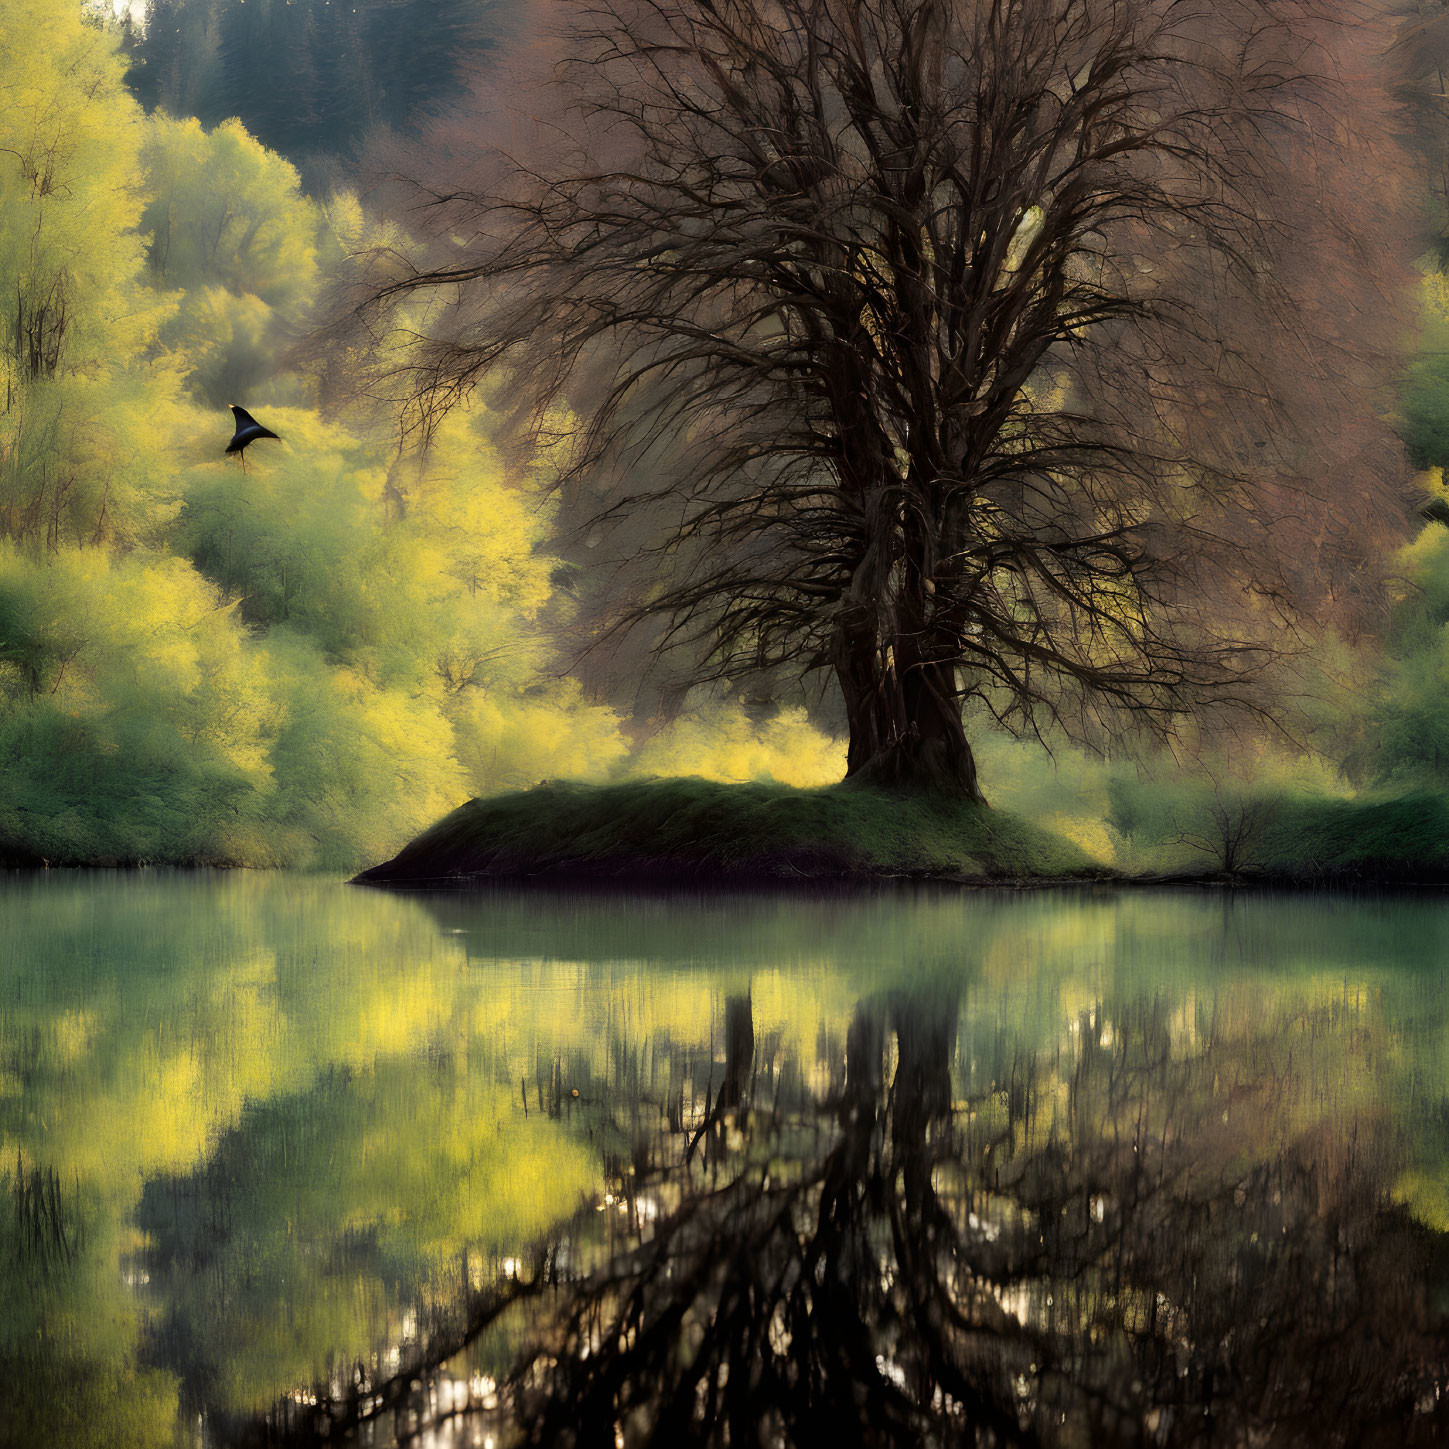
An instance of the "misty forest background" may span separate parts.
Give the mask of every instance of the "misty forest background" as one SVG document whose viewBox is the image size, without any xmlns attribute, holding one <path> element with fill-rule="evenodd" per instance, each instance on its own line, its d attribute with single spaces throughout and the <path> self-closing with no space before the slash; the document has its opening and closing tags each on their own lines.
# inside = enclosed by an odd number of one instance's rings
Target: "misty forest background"
<svg viewBox="0 0 1449 1449">
<path fill-rule="evenodd" d="M 596 630 L 606 580 L 550 487 L 560 460 L 508 452 L 486 396 L 452 412 L 425 452 L 400 435 L 395 415 L 358 397 L 347 354 L 306 348 L 332 285 L 379 246 L 409 252 L 409 234 L 374 207 L 368 170 L 410 135 L 436 147 L 467 120 L 523 11 L 516 0 L 158 0 L 121 16 L 68 0 L 0 0 L 0 859 L 57 862 L 171 862 L 345 868 L 380 859 L 465 798 L 547 779 L 679 775 L 812 786 L 839 780 L 846 758 L 837 704 L 769 677 L 750 690 L 689 691 L 630 652 L 577 653 Z M 1420 321 L 1378 403 L 1404 441 L 1404 497 L 1428 504 L 1380 564 L 1375 628 L 1323 621 L 1282 674 L 1284 732 L 1202 736 L 1185 720 L 1175 749 L 1090 754 L 1058 739 L 1021 741 L 971 722 L 986 796 L 1059 829 L 1099 860 L 1136 868 L 1243 863 L 1289 800 L 1442 801 L 1449 783 L 1449 526 L 1441 469 L 1449 460 L 1449 284 L 1439 237 L 1440 151 L 1423 142 L 1420 204 L 1406 209 L 1405 238 L 1420 256 Z M 1440 12 L 1427 4 L 1389 58 L 1407 97 L 1434 93 Z M 285 441 L 253 447 L 246 471 L 224 455 L 232 401 L 254 409 Z"/>
</svg>

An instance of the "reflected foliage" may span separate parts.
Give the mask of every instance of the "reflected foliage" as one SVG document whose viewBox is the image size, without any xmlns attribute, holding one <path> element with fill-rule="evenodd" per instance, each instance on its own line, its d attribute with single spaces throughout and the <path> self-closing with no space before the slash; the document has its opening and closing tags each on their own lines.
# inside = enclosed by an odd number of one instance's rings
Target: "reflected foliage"
<svg viewBox="0 0 1449 1449">
<path fill-rule="evenodd" d="M 13 1289 L 0 1316 L 0 1363 L 16 1388 L 0 1444 L 195 1445 L 412 1440 L 571 1443 L 788 1442 L 1100 1444 L 1399 1444 L 1442 1438 L 1449 1227 L 1449 1021 L 1436 973 L 1449 917 L 1440 903 L 1170 895 L 885 892 L 869 897 L 637 897 L 568 893 L 404 899 L 289 878 L 51 875 L 0 886 L 0 1259 Z"/>
<path fill-rule="evenodd" d="M 840 1034 L 822 1037 L 813 1076 L 756 1029 L 749 996 L 728 996 L 716 1024 L 714 1064 L 702 1102 L 676 1103 L 671 1074 L 644 1136 L 635 1132 L 602 1206 L 619 1209 L 632 1231 L 601 1249 L 591 1210 L 539 1250 L 531 1273 L 479 1299 L 463 1335 L 444 1335 L 400 1373 L 274 1416 L 269 1431 L 304 1445 L 355 1435 L 376 1443 L 472 1424 L 524 1444 L 917 1444 L 1390 1445 L 1438 1442 L 1449 1425 L 1442 1399 L 1449 1342 L 1449 1244 L 1405 1191 L 1407 1168 L 1432 1146 L 1383 1096 L 1401 1041 L 1372 993 L 1321 987 L 1277 995 L 1267 1014 L 1249 992 L 1178 999 L 1151 990 L 1099 1000 L 1061 1019 L 1054 1040 L 1003 1031 L 957 987 L 866 994 Z M 498 1333 L 524 1347 L 501 1367 Z M 1229 933 L 1255 924 L 1252 912 L 1222 922 Z"/>
</svg>

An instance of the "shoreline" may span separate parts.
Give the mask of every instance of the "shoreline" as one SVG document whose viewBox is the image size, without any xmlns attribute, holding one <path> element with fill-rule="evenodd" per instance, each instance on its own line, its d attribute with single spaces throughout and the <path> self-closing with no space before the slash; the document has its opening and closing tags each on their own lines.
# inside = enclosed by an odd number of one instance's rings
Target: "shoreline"
<svg viewBox="0 0 1449 1449">
<path fill-rule="evenodd" d="M 879 872 L 826 875 L 711 875 L 704 870 L 627 874 L 551 870 L 372 878 L 375 866 L 349 876 L 345 870 L 223 864 L 212 862 L 96 862 L 32 863 L 0 861 L 0 879 L 84 874 L 231 875 L 322 877 L 344 886 L 360 886 L 389 892 L 457 896 L 494 890 L 623 895 L 719 895 L 789 893 L 856 895 L 870 891 L 911 887 L 967 892 L 1118 891 L 1218 891 L 1246 895 L 1254 892 L 1429 893 L 1449 890 L 1449 873 L 1361 874 L 1329 872 L 1246 870 L 1240 873 L 1204 872 L 1095 873 L 1011 877 L 933 875 Z"/>
<path fill-rule="evenodd" d="M 842 785 L 802 789 L 770 783 L 727 784 L 695 778 L 667 777 L 596 785 L 556 782 L 468 801 L 417 835 L 388 860 L 363 866 L 302 867 L 298 873 L 393 889 L 452 893 L 492 889 L 713 893 L 761 891 L 850 893 L 906 886 L 1019 892 L 1074 888 L 1314 891 L 1428 891 L 1449 887 L 1449 799 L 1436 795 L 1283 802 L 1249 859 L 1230 871 L 1210 859 L 1154 861 L 1134 839 L 1136 869 L 1107 865 L 1052 829 L 1022 815 L 937 795 Z M 0 852 L 0 872 L 30 875 L 53 870 L 207 872 L 294 868 L 233 862 L 207 852 L 192 859 L 47 859 L 11 839 Z"/>
<path fill-rule="evenodd" d="M 733 876 L 710 878 L 701 873 L 649 876 L 617 876 L 586 872 L 503 873 L 381 879 L 365 871 L 345 880 L 345 884 L 401 893 L 458 895 L 495 890 L 578 892 L 605 894 L 697 894 L 802 893 L 855 894 L 877 889 L 912 887 L 970 892 L 1115 891 L 1190 890 L 1241 893 L 1387 892 L 1402 893 L 1449 891 L 1449 877 L 1442 875 L 1373 877 L 1364 875 L 1249 872 L 1233 875 L 1203 872 L 1012 877 L 962 877 L 876 873 L 832 876 Z"/>
</svg>

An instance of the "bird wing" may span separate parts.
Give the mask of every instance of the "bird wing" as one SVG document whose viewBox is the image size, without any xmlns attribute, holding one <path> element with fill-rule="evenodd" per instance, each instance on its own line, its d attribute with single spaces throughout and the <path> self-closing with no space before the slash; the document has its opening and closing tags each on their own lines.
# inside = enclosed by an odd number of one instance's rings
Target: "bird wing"
<svg viewBox="0 0 1449 1449">
<path fill-rule="evenodd" d="M 238 405 L 232 404 L 228 405 L 235 415 L 237 434 L 241 433 L 249 426 L 257 426 L 256 421 L 246 409 Z"/>
<path fill-rule="evenodd" d="M 249 425 L 239 427 L 230 441 L 225 451 L 230 453 L 242 450 L 252 442 L 266 438 L 281 441 L 278 435 L 253 421 Z"/>
</svg>

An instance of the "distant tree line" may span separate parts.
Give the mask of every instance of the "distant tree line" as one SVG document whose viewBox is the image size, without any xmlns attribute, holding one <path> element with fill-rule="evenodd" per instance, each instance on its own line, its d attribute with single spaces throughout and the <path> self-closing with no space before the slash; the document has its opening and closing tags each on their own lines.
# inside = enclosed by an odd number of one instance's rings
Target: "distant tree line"
<svg viewBox="0 0 1449 1449">
<path fill-rule="evenodd" d="M 131 89 L 148 109 L 160 107 L 177 116 L 196 116 L 209 126 L 235 116 L 263 143 L 297 161 L 351 153 L 359 139 L 375 126 L 402 128 L 415 116 L 459 93 L 471 68 L 484 60 L 502 35 L 511 7 L 505 0 L 219 0 L 150 0 L 143 21 L 128 25 Z"/>
</svg>

